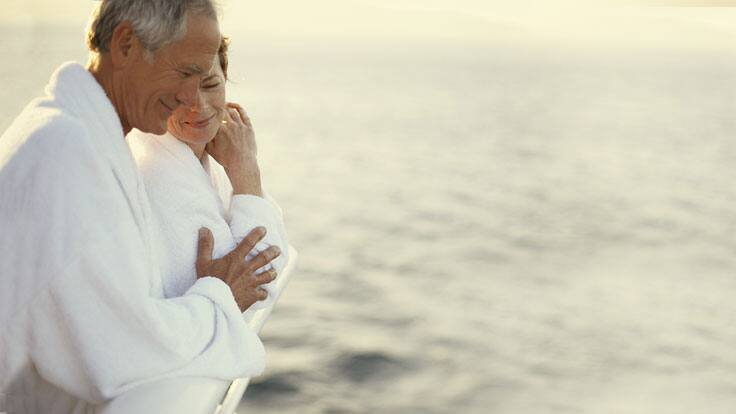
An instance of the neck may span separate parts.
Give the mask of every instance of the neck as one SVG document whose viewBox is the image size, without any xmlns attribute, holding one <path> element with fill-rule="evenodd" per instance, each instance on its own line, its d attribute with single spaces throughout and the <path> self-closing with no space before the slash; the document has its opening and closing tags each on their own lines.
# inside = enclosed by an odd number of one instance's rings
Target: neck
<svg viewBox="0 0 736 414">
<path fill-rule="evenodd" d="M 167 133 L 188 146 L 193 152 L 197 158 L 201 161 L 205 155 L 206 149 L 205 151 L 206 144 L 197 144 L 188 142 L 177 135 L 171 128 L 167 128 Z"/>
<path fill-rule="evenodd" d="M 115 109 L 116 112 L 119 118 L 123 129 L 124 135 L 128 134 L 132 128 L 123 114 L 122 107 L 119 103 L 115 93 L 111 67 L 108 57 L 98 54 L 91 56 L 87 65 L 87 69 L 93 76 L 102 88 Z"/>
<path fill-rule="evenodd" d="M 184 142 L 192 149 L 192 150 L 197 158 L 201 161 L 203 158 L 205 154 L 205 148 L 206 144 L 193 144 Z"/>
</svg>

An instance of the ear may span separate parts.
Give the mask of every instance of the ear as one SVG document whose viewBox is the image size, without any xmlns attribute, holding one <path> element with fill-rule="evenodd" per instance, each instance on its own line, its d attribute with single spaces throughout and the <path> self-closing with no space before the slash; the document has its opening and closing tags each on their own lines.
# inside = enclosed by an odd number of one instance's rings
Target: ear
<svg viewBox="0 0 736 414">
<path fill-rule="evenodd" d="M 122 22 L 114 29 L 109 49 L 114 67 L 124 67 L 133 60 L 140 47 L 140 43 L 131 24 L 127 22 Z"/>
</svg>

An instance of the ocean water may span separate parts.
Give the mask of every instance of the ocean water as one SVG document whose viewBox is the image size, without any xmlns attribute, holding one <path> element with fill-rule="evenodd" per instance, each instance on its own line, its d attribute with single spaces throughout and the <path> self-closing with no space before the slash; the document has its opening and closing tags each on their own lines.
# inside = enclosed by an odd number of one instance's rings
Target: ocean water
<svg viewBox="0 0 736 414">
<path fill-rule="evenodd" d="M 736 300 L 736 238 L 736 164 L 736 60 L 732 54 L 604 52 L 582 56 L 568 51 L 424 48 L 413 45 L 333 49 L 325 45 L 289 47 L 233 38 L 230 97 L 244 105 L 254 121 L 265 185 L 284 208 L 291 241 L 301 253 L 299 269 L 262 334 L 268 351 L 268 370 L 249 387 L 238 412 L 284 413 L 731 413 L 736 411 Z M 0 66 L 3 93 L 0 129 L 4 129 L 32 96 L 38 95 L 53 68 L 67 59 L 85 60 L 78 29 L 28 26 L 0 28 L 5 65 Z"/>
</svg>

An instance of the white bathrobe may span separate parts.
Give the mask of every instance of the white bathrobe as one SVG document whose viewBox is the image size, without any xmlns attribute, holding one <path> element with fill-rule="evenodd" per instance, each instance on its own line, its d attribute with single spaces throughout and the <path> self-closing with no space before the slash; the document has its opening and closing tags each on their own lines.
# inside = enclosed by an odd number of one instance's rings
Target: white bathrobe
<svg viewBox="0 0 736 414">
<path fill-rule="evenodd" d="M 152 233 L 152 211 L 114 108 L 92 75 L 77 63 L 67 63 L 57 70 L 46 90 L 47 96 L 30 103 L 0 139 L 0 411 L 12 414 L 35 413 L 90 413 L 97 404 L 144 382 L 173 376 L 201 376 L 228 379 L 259 374 L 264 369 L 264 349 L 256 334 L 246 325 L 227 285 L 212 276 L 199 279 L 179 297 L 166 299 L 156 257 L 155 237 Z"/>
<path fill-rule="evenodd" d="M 259 269 L 259 273 L 272 268 L 280 274 L 288 260 L 288 247 L 281 209 L 271 197 L 263 198 L 251 195 L 233 195 L 232 187 L 223 167 L 206 153 L 201 161 L 188 146 L 169 133 L 159 136 L 134 130 L 126 138 L 143 179 L 153 212 L 154 227 L 162 241 L 158 244 L 164 248 L 159 255 L 165 296 L 170 297 L 180 296 L 190 288 L 196 279 L 195 263 L 192 259 L 197 253 L 197 232 L 200 227 L 207 227 L 212 231 L 215 242 L 213 257 L 220 257 L 229 252 L 255 227 L 262 226 L 267 230 L 266 236 L 246 258 L 251 259 L 272 244 L 278 246 L 283 253 L 273 262 Z M 244 315 L 245 320 L 250 324 L 256 311 L 274 304 L 280 294 L 275 281 L 263 286 L 268 293 L 267 299 L 251 305 Z"/>
</svg>

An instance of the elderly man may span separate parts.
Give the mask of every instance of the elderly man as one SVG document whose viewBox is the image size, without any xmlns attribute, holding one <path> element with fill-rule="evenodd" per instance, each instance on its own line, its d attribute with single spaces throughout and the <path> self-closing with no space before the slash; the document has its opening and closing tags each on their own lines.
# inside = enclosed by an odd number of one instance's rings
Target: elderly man
<svg viewBox="0 0 736 414">
<path fill-rule="evenodd" d="M 197 267 L 200 278 L 182 297 L 164 299 L 156 258 L 156 236 L 150 227 L 150 207 L 124 137 L 133 128 L 157 134 L 166 132 L 166 121 L 176 107 L 197 105 L 202 81 L 214 66 L 221 40 L 215 9 L 209 0 L 103 0 L 93 18 L 88 40 L 93 53 L 87 68 L 69 62 L 52 75 L 45 97 L 31 102 L 0 139 L 0 413 L 89 413 L 95 405 L 146 381 L 175 376 L 205 376 L 227 379 L 258 374 L 263 370 L 264 349 L 256 334 L 242 321 L 241 313 L 246 306 L 246 279 L 279 254 L 276 248 L 266 250 L 250 262 L 242 260 L 264 234 L 262 227 L 251 233 L 229 254 L 213 261 L 211 234 L 201 231 Z M 254 183 L 253 194 L 258 195 L 260 183 Z"/>
</svg>

